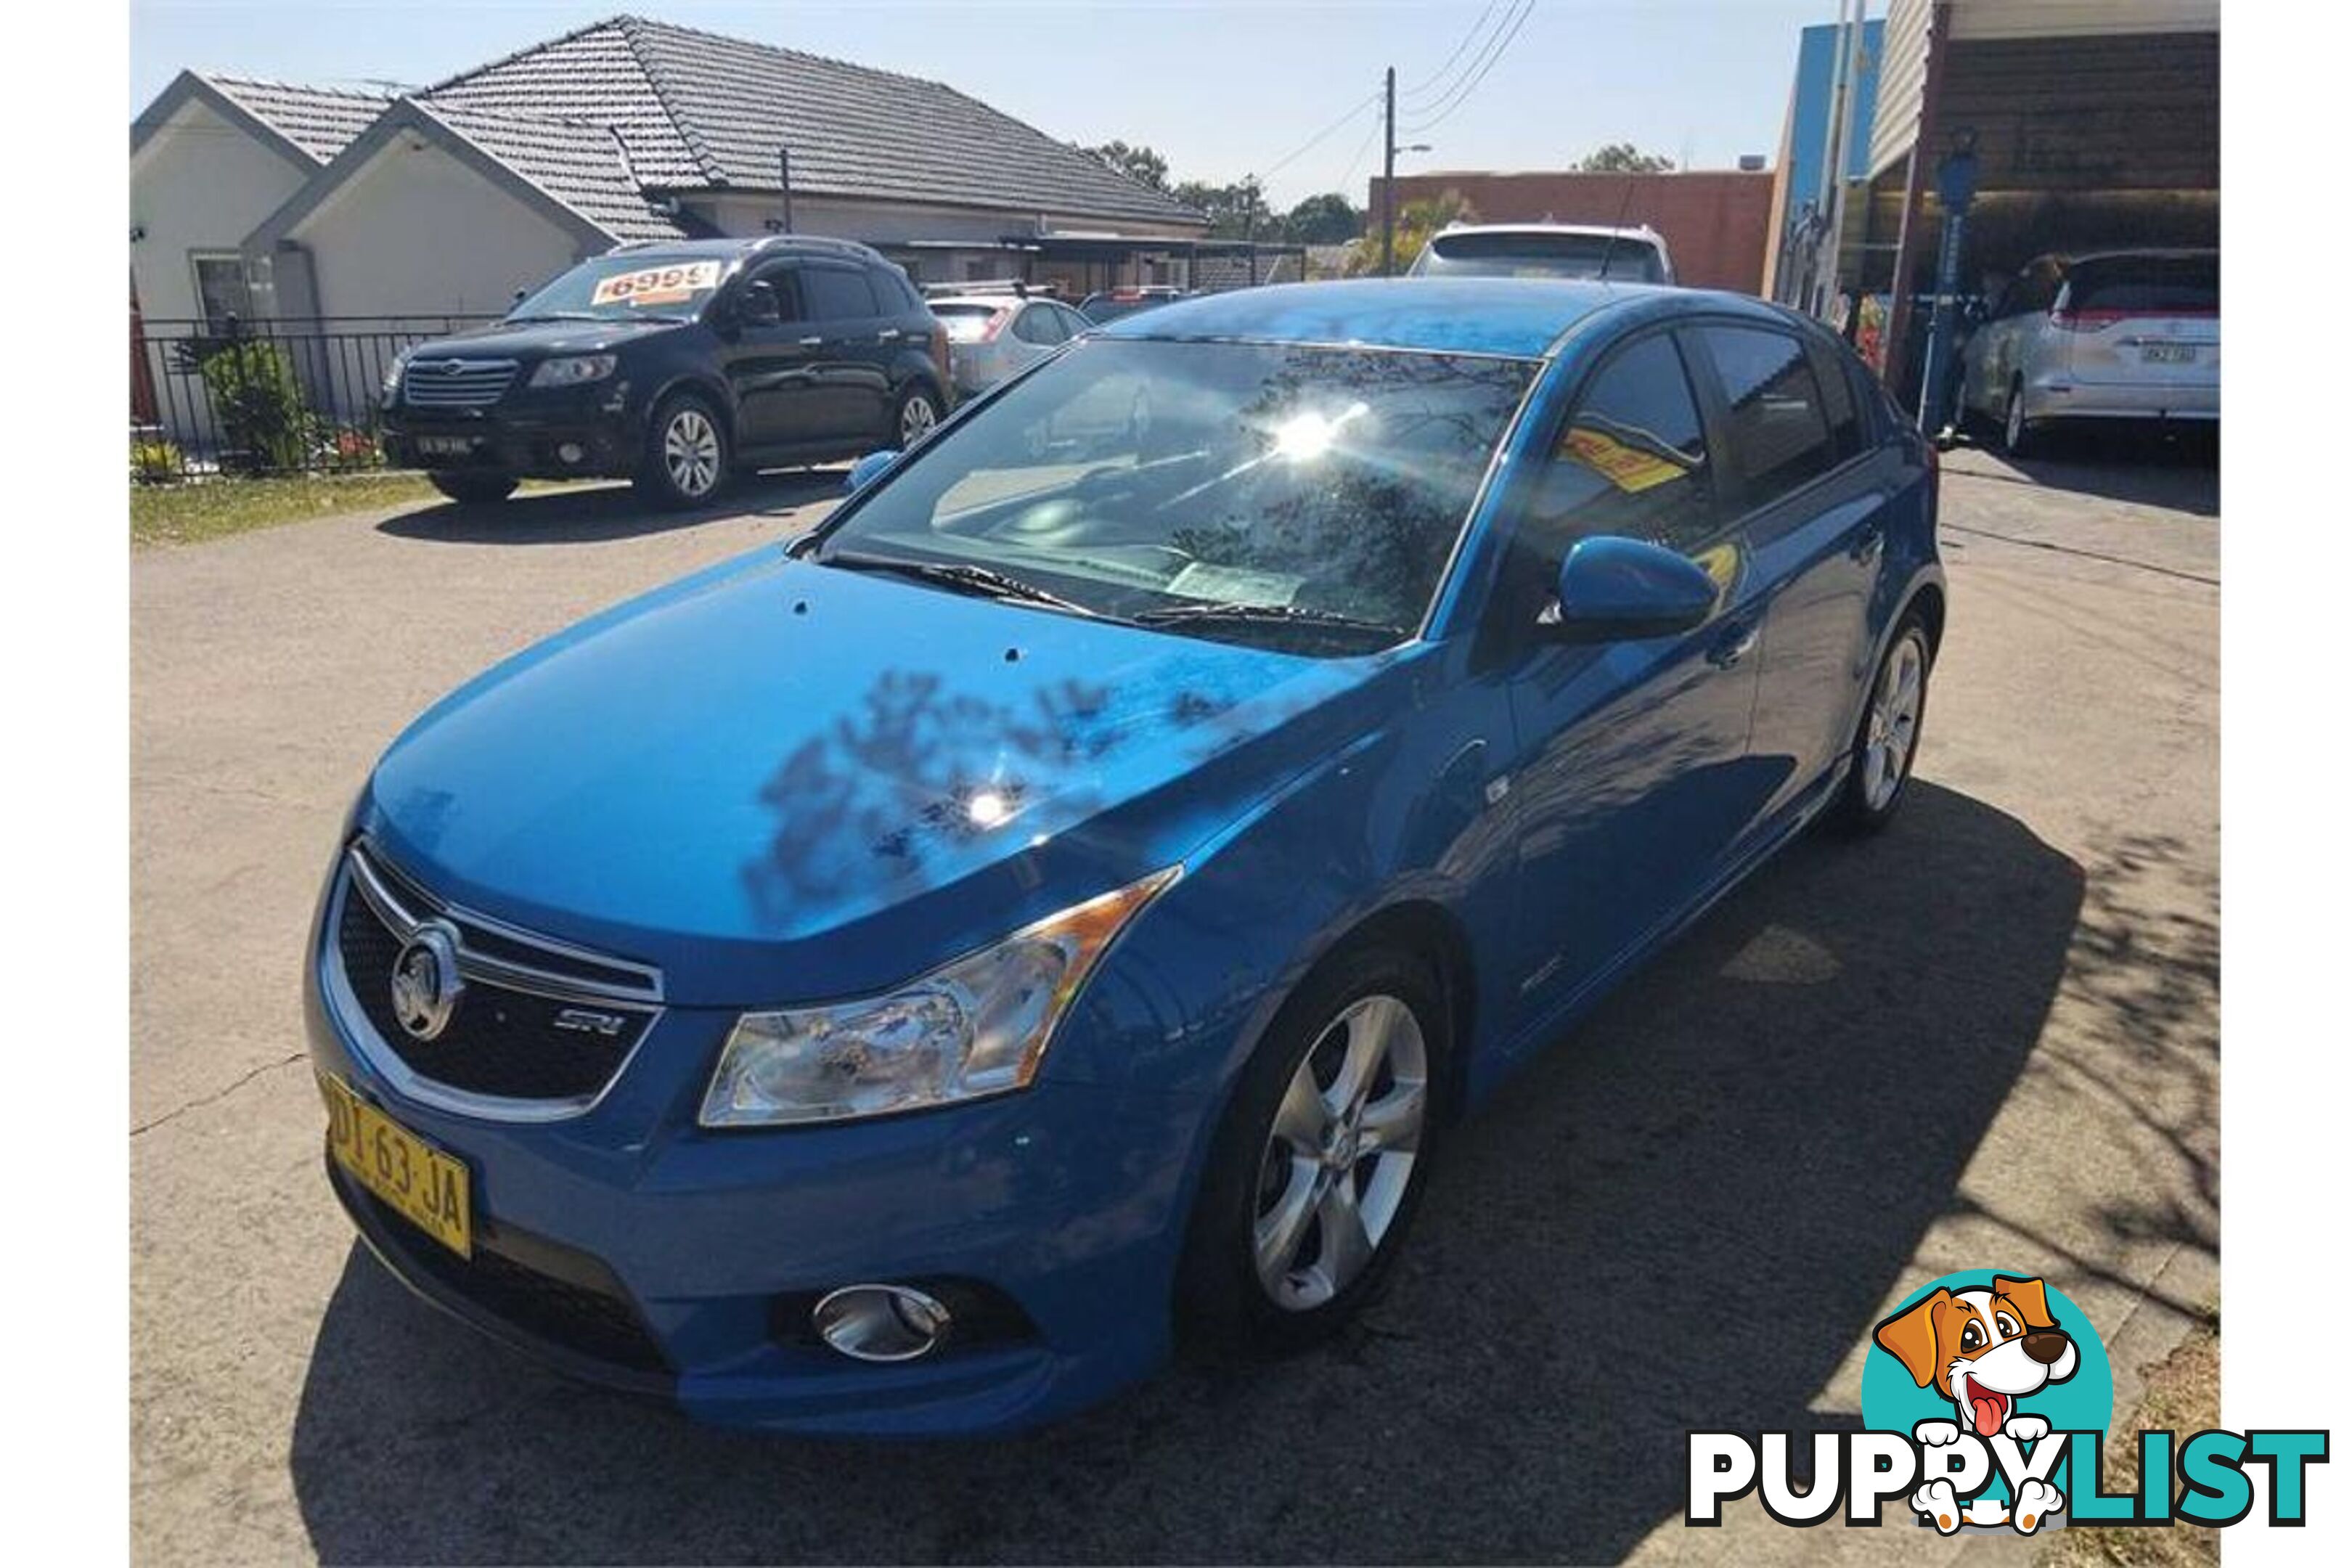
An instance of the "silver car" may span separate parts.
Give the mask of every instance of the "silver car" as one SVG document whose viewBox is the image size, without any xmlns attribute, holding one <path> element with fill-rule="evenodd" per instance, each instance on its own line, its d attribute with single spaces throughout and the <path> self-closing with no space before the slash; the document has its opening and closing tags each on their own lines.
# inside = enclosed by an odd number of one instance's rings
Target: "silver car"
<svg viewBox="0 0 2352 1568">
<path fill-rule="evenodd" d="M 959 399 L 981 392 L 1047 355 L 1071 338 L 1091 330 L 1092 323 L 1076 310 L 1052 299 L 1016 293 L 976 292 L 932 297 L 926 301 L 948 335 L 950 375 Z"/>
<path fill-rule="evenodd" d="M 1454 224 L 1430 238 L 1409 269 L 1409 276 L 1453 276 L 1606 279 L 1630 282 L 1671 285 L 1676 280 L 1664 238 L 1649 226 L 1619 227 L 1572 224 L 1530 223 L 1483 225 Z"/>
<path fill-rule="evenodd" d="M 2003 451 L 2018 456 L 2056 421 L 2176 421 L 2211 424 L 2220 418 L 2219 255 L 2211 250 L 2117 250 L 2068 257 L 2045 255 L 2028 264 L 2007 287 L 1960 353 L 1960 414 L 1995 427 Z"/>
</svg>

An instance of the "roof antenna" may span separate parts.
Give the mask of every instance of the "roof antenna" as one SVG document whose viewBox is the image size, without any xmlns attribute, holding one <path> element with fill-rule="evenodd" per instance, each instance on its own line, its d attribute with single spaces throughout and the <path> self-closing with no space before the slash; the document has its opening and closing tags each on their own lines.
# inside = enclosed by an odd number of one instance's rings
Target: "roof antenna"
<svg viewBox="0 0 2352 1568">
<path fill-rule="evenodd" d="M 1608 279 L 1610 264 L 1624 225 L 1634 192 L 1636 176 L 1629 171 L 1625 192 L 1617 217 L 1605 246 L 1597 279 L 1604 281 Z"/>
</svg>

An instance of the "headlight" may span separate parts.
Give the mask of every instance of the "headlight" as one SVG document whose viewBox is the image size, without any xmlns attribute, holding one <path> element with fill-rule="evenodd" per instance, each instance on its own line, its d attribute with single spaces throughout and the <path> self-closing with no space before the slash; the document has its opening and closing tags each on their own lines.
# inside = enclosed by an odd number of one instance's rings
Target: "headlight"
<svg viewBox="0 0 2352 1568">
<path fill-rule="evenodd" d="M 1172 866 L 1129 886 L 1052 916 L 886 995 L 825 1006 L 745 1015 L 729 1037 L 698 1116 L 706 1127 L 742 1127 L 840 1121 L 972 1100 L 1024 1088 L 1032 1080 L 1053 1033 L 1096 961 L 1127 922 L 1180 874 Z"/>
<path fill-rule="evenodd" d="M 578 385 L 599 381 L 612 375 L 616 364 L 616 356 L 609 353 L 552 358 L 542 362 L 533 373 L 530 384 L 535 387 L 554 387 Z"/>
<path fill-rule="evenodd" d="M 383 402 L 389 403 L 397 396 L 410 353 L 410 350 L 403 349 L 395 354 L 385 373 L 381 388 Z"/>
</svg>

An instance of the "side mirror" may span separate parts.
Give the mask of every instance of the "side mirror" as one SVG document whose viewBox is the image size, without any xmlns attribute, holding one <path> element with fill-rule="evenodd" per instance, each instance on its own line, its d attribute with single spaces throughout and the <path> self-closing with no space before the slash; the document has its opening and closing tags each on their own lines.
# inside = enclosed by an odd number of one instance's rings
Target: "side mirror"
<svg viewBox="0 0 2352 1568">
<path fill-rule="evenodd" d="M 1596 535 L 1581 540 L 1570 549 L 1559 571 L 1558 605 L 1542 617 L 1543 628 L 1562 640 L 1587 643 L 1641 639 L 1684 632 L 1703 624 L 1714 611 L 1719 592 L 1715 579 L 1685 555 L 1657 544 L 1622 536 Z"/>
<path fill-rule="evenodd" d="M 845 482 L 845 494 L 854 495 L 866 488 L 895 464 L 901 455 L 899 449 L 882 449 L 870 452 L 857 459 L 851 467 Z"/>
<path fill-rule="evenodd" d="M 741 321 L 748 325 L 772 325 L 781 322 L 782 313 L 779 299 L 772 282 L 762 279 L 747 283 L 741 297 L 740 314 Z"/>
</svg>

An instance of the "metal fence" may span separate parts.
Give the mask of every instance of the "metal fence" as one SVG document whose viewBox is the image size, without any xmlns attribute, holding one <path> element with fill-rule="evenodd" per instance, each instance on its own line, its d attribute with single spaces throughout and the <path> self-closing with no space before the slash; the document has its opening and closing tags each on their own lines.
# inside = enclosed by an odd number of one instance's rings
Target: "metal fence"
<svg viewBox="0 0 2352 1568">
<path fill-rule="evenodd" d="M 487 323 L 495 317 L 464 315 L 205 321 L 140 319 L 133 311 L 130 471 L 134 480 L 154 483 L 209 476 L 355 471 L 381 466 L 379 419 L 383 380 L 397 353 L 416 342 Z"/>
</svg>

